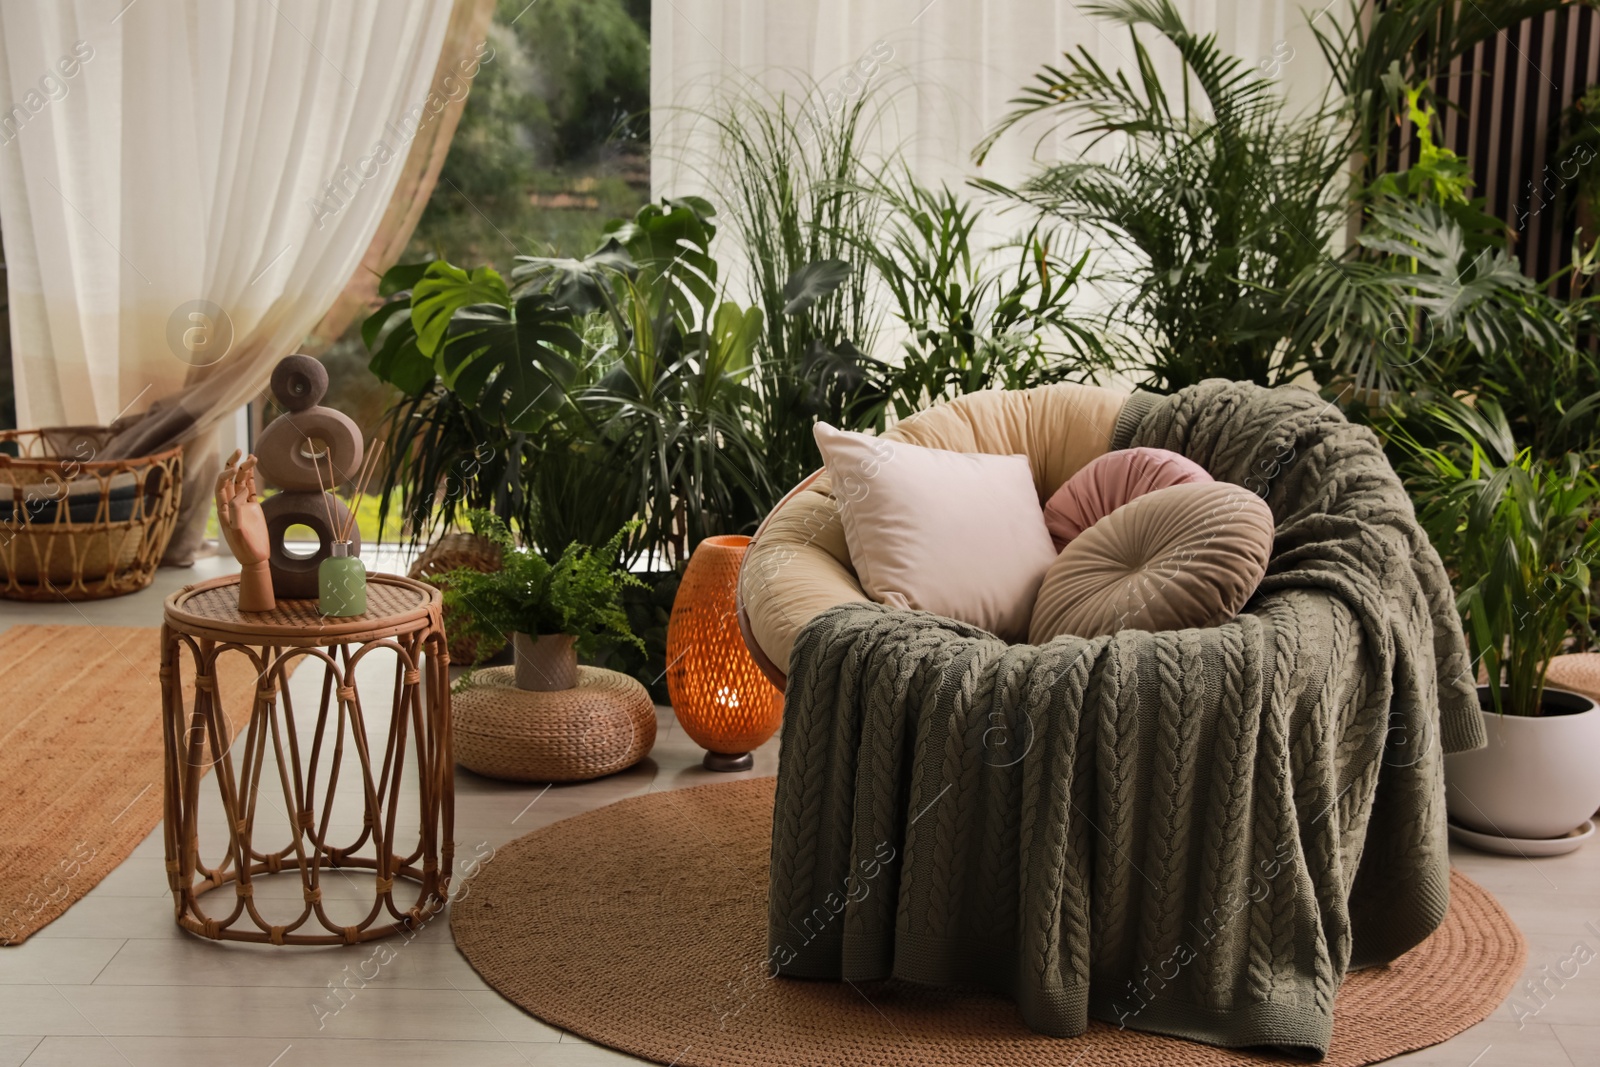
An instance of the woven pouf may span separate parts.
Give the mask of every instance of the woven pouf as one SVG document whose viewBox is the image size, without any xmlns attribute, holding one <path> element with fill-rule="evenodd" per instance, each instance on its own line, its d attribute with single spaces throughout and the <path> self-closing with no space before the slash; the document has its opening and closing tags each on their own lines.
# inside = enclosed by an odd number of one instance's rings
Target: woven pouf
<svg viewBox="0 0 1600 1067">
<path fill-rule="evenodd" d="M 455 758 L 460 765 L 487 777 L 519 781 L 579 781 L 609 775 L 631 767 L 649 753 L 655 741 L 657 725 L 655 708 L 643 684 L 630 677 L 607 669 L 579 666 L 577 685 L 567 690 L 542 692 L 519 689 L 514 684 L 514 667 L 489 668 L 475 673 L 472 684 L 454 695 L 452 721 Z"/>
<path fill-rule="evenodd" d="M 1578 693 L 1600 702 L 1600 653 L 1576 653 L 1550 658 L 1546 682 L 1548 686 Z"/>
</svg>

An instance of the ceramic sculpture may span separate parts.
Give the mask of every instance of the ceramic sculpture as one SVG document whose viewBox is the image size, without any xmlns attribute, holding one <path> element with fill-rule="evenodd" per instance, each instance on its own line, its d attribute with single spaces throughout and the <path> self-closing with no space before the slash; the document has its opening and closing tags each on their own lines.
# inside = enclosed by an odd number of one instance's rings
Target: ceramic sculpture
<svg viewBox="0 0 1600 1067">
<path fill-rule="evenodd" d="M 269 566 L 273 590 L 278 598 L 318 598 L 321 561 L 330 558 L 341 529 L 351 528 L 348 556 L 359 556 L 360 539 L 345 502 L 323 488 L 355 480 L 364 460 L 364 441 L 358 426 L 343 413 L 320 405 L 328 384 L 327 371 L 314 357 L 293 354 L 280 361 L 272 373 L 270 388 L 285 412 L 265 429 L 256 445 L 257 468 L 267 483 L 281 490 L 262 505 L 269 539 Z M 290 555 L 284 548 L 284 535 L 290 526 L 306 525 L 318 536 L 318 550 L 307 556 Z M 319 463 L 322 470 L 332 469 L 332 476 L 319 475 Z"/>
</svg>

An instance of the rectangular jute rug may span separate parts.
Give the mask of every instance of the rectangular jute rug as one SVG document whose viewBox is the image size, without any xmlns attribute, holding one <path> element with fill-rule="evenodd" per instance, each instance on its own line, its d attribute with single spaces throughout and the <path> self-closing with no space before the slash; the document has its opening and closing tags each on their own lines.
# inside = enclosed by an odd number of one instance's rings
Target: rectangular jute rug
<svg viewBox="0 0 1600 1067">
<path fill-rule="evenodd" d="M 163 753 L 158 629 L 19 625 L 0 632 L 0 945 L 18 944 L 64 913 L 126 858 L 161 820 L 163 803 Z M 222 657 L 220 681 L 235 730 L 242 726 L 249 712 L 254 676 L 242 657 Z"/>
</svg>

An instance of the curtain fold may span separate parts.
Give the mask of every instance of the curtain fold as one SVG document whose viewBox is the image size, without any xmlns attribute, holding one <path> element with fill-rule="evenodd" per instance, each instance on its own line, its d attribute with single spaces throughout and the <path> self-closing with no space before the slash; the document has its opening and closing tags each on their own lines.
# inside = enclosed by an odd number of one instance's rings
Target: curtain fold
<svg viewBox="0 0 1600 1067">
<path fill-rule="evenodd" d="M 456 0 L 436 67 L 429 99 L 443 102 L 443 108 L 426 116 L 413 141 L 384 215 L 356 271 L 332 305 L 301 346 L 301 351 L 321 355 L 343 334 L 349 324 L 375 304 L 380 276 L 400 259 L 430 199 L 457 128 L 473 77 L 481 66 L 496 60 L 492 49 L 487 44 L 487 33 L 495 8 L 495 0 Z"/>
<path fill-rule="evenodd" d="M 184 563 L 200 541 L 217 460 L 215 425 L 261 390 L 275 361 L 338 323 L 326 317 L 349 286 L 403 248 L 450 139 L 471 76 L 485 57 L 470 35 L 486 23 L 492 0 L 350 0 L 332 5 L 306 0 L 188 0 L 127 4 L 125 0 L 70 0 L 56 4 L 0 3 L 0 91 L 17 103 L 0 121 L 0 208 L 10 280 L 13 354 L 19 425 L 99 424 L 154 411 L 107 449 L 130 454 L 176 436 L 188 444 L 185 511 L 167 559 Z"/>
<path fill-rule="evenodd" d="M 770 91 L 815 87 L 827 96 L 824 110 L 835 115 L 860 92 L 875 91 L 888 105 L 882 142 L 901 148 L 920 181 L 958 183 L 971 173 L 1012 184 L 1034 170 L 1034 157 L 1056 162 L 1081 156 L 1086 142 L 1057 131 L 1035 145 L 1042 128 L 1015 132 L 1002 139 L 982 169 L 971 163 L 971 151 L 1008 110 L 1011 98 L 1047 63 L 1058 64 L 1062 53 L 1082 46 L 1103 66 L 1136 74 L 1126 28 L 1089 16 L 1076 0 L 1007 0 L 997 3 L 939 0 L 656 0 L 652 15 L 652 183 L 657 193 L 706 193 L 701 165 L 714 145 L 715 130 L 695 114 L 720 92 L 753 84 Z M 1317 101 L 1329 77 L 1308 24 L 1322 5 L 1303 10 L 1294 0 L 1173 0 L 1192 32 L 1217 35 L 1219 44 L 1279 83 L 1293 106 Z M 1181 65 L 1171 47 L 1155 43 L 1152 56 L 1165 85 L 1175 90 Z"/>
</svg>

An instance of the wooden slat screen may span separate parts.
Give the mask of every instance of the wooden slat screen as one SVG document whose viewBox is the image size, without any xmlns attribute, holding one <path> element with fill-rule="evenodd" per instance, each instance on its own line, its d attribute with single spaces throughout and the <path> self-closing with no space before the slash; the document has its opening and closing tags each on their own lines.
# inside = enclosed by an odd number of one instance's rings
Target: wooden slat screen
<svg viewBox="0 0 1600 1067">
<path fill-rule="evenodd" d="M 1559 159 L 1561 113 L 1590 86 L 1600 81 L 1600 14 L 1588 6 L 1573 5 L 1508 27 L 1455 62 L 1434 88 L 1439 97 L 1443 143 L 1470 161 L 1476 183 L 1473 193 L 1486 199 L 1489 212 L 1508 223 L 1525 273 L 1545 280 L 1569 262 L 1576 229 L 1574 206 L 1576 160 Z M 1390 146 L 1401 166 L 1415 162 L 1418 147 L 1407 130 L 1396 132 Z M 1597 157 L 1587 167 L 1600 167 Z"/>
</svg>

